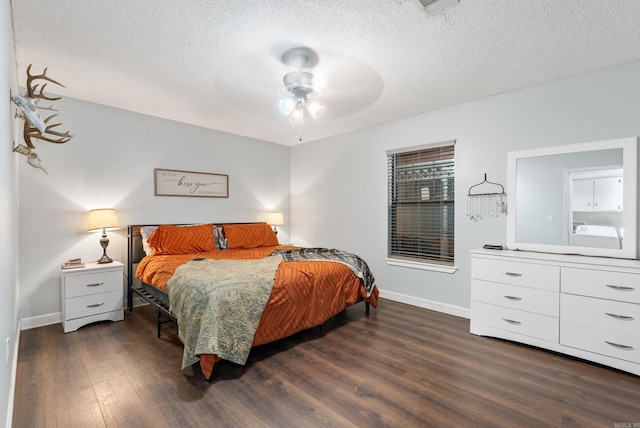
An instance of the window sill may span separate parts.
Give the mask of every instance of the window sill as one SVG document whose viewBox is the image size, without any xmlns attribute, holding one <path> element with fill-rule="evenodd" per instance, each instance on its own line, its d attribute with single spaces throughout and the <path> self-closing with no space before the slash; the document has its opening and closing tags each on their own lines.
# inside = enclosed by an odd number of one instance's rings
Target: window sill
<svg viewBox="0 0 640 428">
<path fill-rule="evenodd" d="M 387 264 L 394 266 L 404 267 L 446 273 L 452 274 L 456 272 L 458 268 L 454 266 L 447 266 L 432 264 L 425 262 L 418 262 L 396 259 L 390 258 L 386 258 Z"/>
</svg>

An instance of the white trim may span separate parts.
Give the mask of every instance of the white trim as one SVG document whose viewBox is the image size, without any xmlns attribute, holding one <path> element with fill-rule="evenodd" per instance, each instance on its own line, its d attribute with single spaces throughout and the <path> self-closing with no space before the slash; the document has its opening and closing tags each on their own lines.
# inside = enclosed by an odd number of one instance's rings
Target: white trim
<svg viewBox="0 0 640 428">
<path fill-rule="evenodd" d="M 33 317 L 24 318 L 20 320 L 22 326 L 22 330 L 26 330 L 39 327 L 60 323 L 62 322 L 62 316 L 60 312 Z"/>
<path fill-rule="evenodd" d="M 383 290 L 379 290 L 379 297 L 405 304 L 444 313 L 463 318 L 470 319 L 470 309 L 441 303 L 429 300 L 393 292 Z"/>
<path fill-rule="evenodd" d="M 62 323 L 62 316 L 61 312 L 58 312 L 34 317 L 24 318 L 20 320 L 22 324 L 22 330 L 26 330 L 45 326 L 60 323 Z M 146 303 L 136 296 L 134 296 L 134 307 L 140 306 L 146 304 Z M 123 308 L 127 310 L 128 306 L 126 299 L 123 302 Z"/>
<path fill-rule="evenodd" d="M 15 390 L 17 371 L 17 363 L 20 339 L 21 324 L 22 324 L 21 320 L 18 320 L 13 349 L 13 354 L 10 379 L 9 392 L 6 424 L 6 428 L 12 428 L 13 411 L 15 396 Z"/>
<path fill-rule="evenodd" d="M 451 139 L 453 140 L 448 140 L 440 142 L 418 145 L 409 147 L 405 147 L 396 149 L 392 149 L 386 150 L 387 156 L 395 154 L 405 153 L 408 152 L 421 150 L 430 148 L 441 147 L 451 145 L 455 145 L 456 141 L 455 139 Z"/>
<path fill-rule="evenodd" d="M 422 262 L 409 261 L 405 260 L 390 258 L 385 258 L 388 265 L 425 270 L 446 273 L 451 274 L 455 273 L 459 269 L 455 266 L 447 266 Z"/>
</svg>

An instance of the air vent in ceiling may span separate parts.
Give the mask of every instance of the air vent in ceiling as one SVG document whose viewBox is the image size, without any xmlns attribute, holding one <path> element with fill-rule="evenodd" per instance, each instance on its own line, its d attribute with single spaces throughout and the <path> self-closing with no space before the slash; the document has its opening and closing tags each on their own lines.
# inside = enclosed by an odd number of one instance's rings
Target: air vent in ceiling
<svg viewBox="0 0 640 428">
<path fill-rule="evenodd" d="M 459 3 L 459 0 L 413 0 L 427 15 L 434 15 L 438 13 Z"/>
</svg>

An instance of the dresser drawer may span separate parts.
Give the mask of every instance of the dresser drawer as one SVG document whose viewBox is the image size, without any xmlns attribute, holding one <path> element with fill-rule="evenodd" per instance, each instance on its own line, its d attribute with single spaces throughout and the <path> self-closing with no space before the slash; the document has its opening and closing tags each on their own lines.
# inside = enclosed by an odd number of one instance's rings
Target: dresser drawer
<svg viewBox="0 0 640 428">
<path fill-rule="evenodd" d="M 472 280 L 471 295 L 472 300 L 515 309 L 556 317 L 559 317 L 559 294 L 554 291 L 543 290 L 506 284 L 484 281 L 475 279 Z"/>
<path fill-rule="evenodd" d="M 472 275 L 474 279 L 503 283 L 541 289 L 558 292 L 560 279 L 560 267 L 539 264 L 518 262 L 507 260 L 498 260 L 478 258 L 472 258 Z"/>
<path fill-rule="evenodd" d="M 103 293 L 113 291 L 118 291 L 122 293 L 123 288 L 122 273 L 121 269 L 111 271 L 95 271 L 84 274 L 79 274 L 67 275 L 64 280 L 65 286 L 65 298 L 81 296 L 98 293 Z"/>
<path fill-rule="evenodd" d="M 563 294 L 561 297 L 561 310 L 562 318 L 591 324 L 595 324 L 640 333 L 640 305 L 636 304 L 593 298 L 568 294 Z"/>
<path fill-rule="evenodd" d="M 560 336 L 562 345 L 579 349 L 635 363 L 640 363 L 640 333 L 636 333 L 624 330 L 570 320 L 563 319 L 561 323 L 561 331 Z"/>
<path fill-rule="evenodd" d="M 122 290 L 103 293 L 99 293 L 90 295 L 71 298 L 66 299 L 65 304 L 65 319 L 69 320 L 118 310 L 123 311 L 123 294 Z"/>
<path fill-rule="evenodd" d="M 628 273 L 587 269 L 568 268 L 563 267 L 561 271 L 562 285 L 562 292 L 567 293 L 635 303 L 640 303 L 640 275 Z"/>
<path fill-rule="evenodd" d="M 476 301 L 471 301 L 471 316 L 474 322 L 480 323 L 488 326 L 555 343 L 558 343 L 559 337 L 559 318 L 498 306 Z"/>
</svg>

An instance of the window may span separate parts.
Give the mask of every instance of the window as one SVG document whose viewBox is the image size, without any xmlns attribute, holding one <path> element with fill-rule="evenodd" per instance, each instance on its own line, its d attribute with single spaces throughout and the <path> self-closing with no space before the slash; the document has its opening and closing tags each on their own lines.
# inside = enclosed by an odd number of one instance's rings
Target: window
<svg viewBox="0 0 640 428">
<path fill-rule="evenodd" d="M 392 259 L 450 266 L 454 266 L 454 140 L 444 143 L 387 152 L 388 160 L 388 257 Z"/>
</svg>

